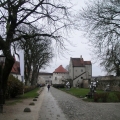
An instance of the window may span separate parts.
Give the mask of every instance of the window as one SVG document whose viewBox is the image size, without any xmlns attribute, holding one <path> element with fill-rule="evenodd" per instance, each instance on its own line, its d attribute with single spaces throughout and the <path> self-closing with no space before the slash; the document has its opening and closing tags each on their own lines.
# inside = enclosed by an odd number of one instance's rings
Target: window
<svg viewBox="0 0 120 120">
<path fill-rule="evenodd" d="M 55 80 L 57 80 L 57 77 L 55 77 Z"/>
<path fill-rule="evenodd" d="M 51 78 L 51 76 L 48 77 Z"/>
<path fill-rule="evenodd" d="M 76 71 L 77 73 L 77 70 Z"/>
<path fill-rule="evenodd" d="M 81 72 L 83 72 L 83 69 L 81 69 Z"/>
</svg>

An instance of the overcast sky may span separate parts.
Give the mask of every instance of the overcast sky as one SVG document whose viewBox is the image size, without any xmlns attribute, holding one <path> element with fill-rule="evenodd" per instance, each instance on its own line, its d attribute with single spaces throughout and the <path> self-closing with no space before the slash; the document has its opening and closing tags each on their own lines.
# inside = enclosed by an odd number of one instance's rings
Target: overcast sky
<svg viewBox="0 0 120 120">
<path fill-rule="evenodd" d="M 94 62 L 91 55 L 90 56 L 91 52 L 89 49 L 88 45 L 84 43 L 87 43 L 87 39 L 83 37 L 83 35 L 81 31 L 73 31 L 69 39 L 74 45 L 74 47 L 69 44 L 65 42 L 67 46 L 67 47 L 70 51 L 69 54 L 65 54 L 65 57 L 62 56 L 62 55 L 58 57 L 55 57 L 51 63 L 50 62 L 50 66 L 45 68 L 45 70 L 41 70 L 47 72 L 52 72 L 58 67 L 61 65 L 63 65 L 64 69 L 68 64 L 69 66 L 70 57 L 75 58 L 79 58 L 82 54 L 83 59 L 86 61 L 91 61 L 92 63 Z M 105 72 L 103 72 L 102 67 L 101 69 L 98 63 L 94 63 L 96 64 L 92 64 L 92 75 L 95 76 L 101 75 L 105 75 Z M 85 1 L 89 1 L 87 0 L 70 0 L 73 1 L 74 5 L 76 3 L 75 9 L 79 9 L 85 6 Z"/>
</svg>

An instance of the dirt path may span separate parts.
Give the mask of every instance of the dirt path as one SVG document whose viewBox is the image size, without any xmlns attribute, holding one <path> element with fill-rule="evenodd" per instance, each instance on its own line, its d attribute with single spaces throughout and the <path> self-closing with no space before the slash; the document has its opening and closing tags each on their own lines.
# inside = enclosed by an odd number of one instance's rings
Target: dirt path
<svg viewBox="0 0 120 120">
<path fill-rule="evenodd" d="M 44 95 L 42 91 L 41 93 L 37 99 L 37 101 L 33 101 L 33 99 L 26 99 L 21 101 L 23 102 L 18 102 L 14 105 L 4 105 L 3 113 L 1 114 L 0 115 L 0 120 L 37 120 L 38 118 L 39 112 L 43 98 Z M 23 112 L 25 107 L 29 107 L 31 110 L 31 112 Z M 28 104 L 32 102 L 36 103 L 35 104 L 34 106 L 31 106 Z"/>
</svg>

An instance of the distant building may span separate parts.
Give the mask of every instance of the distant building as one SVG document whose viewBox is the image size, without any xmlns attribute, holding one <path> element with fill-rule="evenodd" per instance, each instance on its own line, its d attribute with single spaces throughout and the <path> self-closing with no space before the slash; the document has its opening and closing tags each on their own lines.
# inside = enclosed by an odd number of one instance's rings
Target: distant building
<svg viewBox="0 0 120 120">
<path fill-rule="evenodd" d="M 57 67 L 53 73 L 41 72 L 39 74 L 37 83 L 40 84 L 64 84 L 64 81 L 70 79 L 72 80 L 73 86 L 74 87 L 78 86 L 76 85 L 81 85 L 82 83 L 86 81 L 88 82 L 92 77 L 92 66 L 91 61 L 84 61 L 84 60 L 81 55 L 81 57 L 79 58 L 72 58 L 71 56 L 68 68 L 68 72 L 61 64 L 58 68 Z M 21 80 L 20 69 L 20 63 L 17 61 L 16 60 L 11 71 L 11 74 L 17 78 L 21 81 L 23 80 Z"/>
<path fill-rule="evenodd" d="M 15 62 L 12 68 L 11 73 L 13 76 L 21 81 L 22 81 L 20 73 L 20 62 L 16 61 Z"/>
<path fill-rule="evenodd" d="M 54 73 L 41 72 L 40 71 L 38 78 L 38 84 L 52 84 L 53 74 Z"/>
<path fill-rule="evenodd" d="M 63 84 L 63 80 L 67 79 L 69 74 L 68 75 L 68 71 L 64 68 L 63 67 L 61 64 L 58 68 L 57 67 L 53 73 L 53 79 L 52 84 Z"/>
<path fill-rule="evenodd" d="M 52 84 L 53 74 L 54 73 L 50 73 L 40 72 L 39 74 L 37 83 L 40 84 L 48 84 L 46 83 Z M 12 68 L 11 73 L 13 76 L 21 81 L 22 81 L 20 71 L 20 62 L 16 61 L 15 62 Z M 30 76 L 32 76 L 32 72 L 31 71 Z M 29 81 L 27 84 L 28 85 L 30 85 Z"/>
<path fill-rule="evenodd" d="M 83 60 L 82 56 L 79 58 L 71 58 L 73 57 L 70 58 L 69 67 L 69 76 L 71 80 L 72 78 L 73 82 L 73 87 L 77 87 L 75 86 L 80 85 L 84 82 L 82 81 L 85 80 L 91 79 L 92 75 L 92 66 L 91 61 L 84 61 L 84 58 Z"/>
</svg>

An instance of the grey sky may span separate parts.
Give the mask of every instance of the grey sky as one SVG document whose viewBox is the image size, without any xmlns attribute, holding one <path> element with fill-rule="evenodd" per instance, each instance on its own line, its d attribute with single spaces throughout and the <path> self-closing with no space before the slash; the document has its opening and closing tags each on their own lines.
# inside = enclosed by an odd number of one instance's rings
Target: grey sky
<svg viewBox="0 0 120 120">
<path fill-rule="evenodd" d="M 62 66 L 65 67 L 69 64 L 70 58 L 71 57 L 75 58 L 79 58 L 82 54 L 82 58 L 83 57 L 85 61 L 87 61 L 91 60 L 92 63 L 95 61 L 93 60 L 91 54 L 90 56 L 91 51 L 89 49 L 88 45 L 84 43 L 87 43 L 87 38 L 86 40 L 84 36 L 83 38 L 83 35 L 81 31 L 75 31 L 77 30 L 73 31 L 72 32 L 72 33 L 69 39 L 75 46 L 76 47 L 74 47 L 69 44 L 65 42 L 65 43 L 67 47 L 71 52 L 69 52 L 69 54 L 66 53 L 64 58 L 62 55 L 58 57 L 55 57 L 51 63 L 50 62 L 50 66 L 45 68 L 46 69 L 41 71 L 52 72 L 60 65 L 64 65 Z M 96 64 L 92 64 L 92 75 L 95 76 L 101 75 L 105 75 L 105 72 L 103 72 L 102 68 L 100 68 L 99 64 L 95 63 Z M 73 3 L 77 5 L 73 8 L 77 10 L 85 6 L 85 2 L 89 0 L 71 0 L 72 4 Z"/>
</svg>

